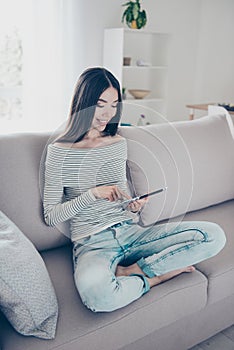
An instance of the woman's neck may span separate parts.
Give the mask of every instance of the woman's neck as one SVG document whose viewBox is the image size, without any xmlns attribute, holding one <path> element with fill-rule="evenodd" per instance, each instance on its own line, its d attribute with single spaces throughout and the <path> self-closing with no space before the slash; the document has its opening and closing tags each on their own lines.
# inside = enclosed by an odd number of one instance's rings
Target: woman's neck
<svg viewBox="0 0 234 350">
<path fill-rule="evenodd" d="M 83 139 L 88 141 L 93 142 L 103 137 L 103 134 L 99 131 L 95 129 L 91 129 L 85 136 Z"/>
</svg>

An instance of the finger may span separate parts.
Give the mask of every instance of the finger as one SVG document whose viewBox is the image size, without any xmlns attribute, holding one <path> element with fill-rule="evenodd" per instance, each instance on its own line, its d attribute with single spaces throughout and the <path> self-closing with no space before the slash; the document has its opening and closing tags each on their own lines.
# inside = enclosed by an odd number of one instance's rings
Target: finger
<svg viewBox="0 0 234 350">
<path fill-rule="evenodd" d="M 139 202 L 137 201 L 133 201 L 135 202 L 131 202 L 129 205 L 132 211 L 133 210 L 138 210 L 141 206 Z"/>
<path fill-rule="evenodd" d="M 105 198 L 110 201 L 111 201 L 111 202 L 115 200 L 115 198 L 114 191 L 111 189 L 112 190 L 108 189 L 108 191 L 106 193 Z"/>
<path fill-rule="evenodd" d="M 114 201 L 118 200 L 119 196 L 118 192 L 115 188 L 112 193 L 113 201 Z"/>
<path fill-rule="evenodd" d="M 128 204 L 127 209 L 131 211 L 134 211 L 133 203 L 132 202 Z"/>
<path fill-rule="evenodd" d="M 117 186 L 116 185 L 116 190 L 118 194 L 118 198 L 121 199 L 126 198 L 127 199 L 131 199 L 131 196 L 130 196 L 125 192 L 122 190 Z"/>
<path fill-rule="evenodd" d="M 140 206 L 141 204 L 141 200 L 136 200 L 132 202 L 130 202 L 137 206 Z"/>
<path fill-rule="evenodd" d="M 114 191 L 113 189 L 114 193 L 115 199 L 116 200 L 122 199 L 122 193 L 120 189 L 119 190 L 118 186 L 114 186 Z"/>
<path fill-rule="evenodd" d="M 116 197 L 115 192 L 113 187 L 109 186 L 108 187 L 106 190 L 105 198 L 110 201 L 111 201 L 111 202 L 115 200 Z"/>
<path fill-rule="evenodd" d="M 133 204 L 131 205 L 129 205 L 128 209 L 131 211 L 136 213 L 137 212 L 140 210 L 140 206 Z"/>
<path fill-rule="evenodd" d="M 134 208 L 131 210 L 139 211 L 144 205 L 146 201 L 144 200 L 146 199 L 140 199 L 142 200 L 137 200 L 133 202 L 131 202 L 133 206 L 132 208 Z"/>
<path fill-rule="evenodd" d="M 110 197 L 109 195 L 110 201 L 116 201 L 118 197 L 114 188 L 113 188 L 110 193 Z"/>
<path fill-rule="evenodd" d="M 141 199 L 138 201 L 141 205 L 144 205 L 148 200 L 148 196 L 147 198 Z"/>
</svg>

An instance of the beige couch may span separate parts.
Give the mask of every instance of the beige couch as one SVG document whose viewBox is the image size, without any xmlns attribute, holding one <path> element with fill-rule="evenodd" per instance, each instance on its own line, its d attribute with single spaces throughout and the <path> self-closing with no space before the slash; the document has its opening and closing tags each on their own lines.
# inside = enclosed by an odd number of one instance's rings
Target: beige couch
<svg viewBox="0 0 234 350">
<path fill-rule="evenodd" d="M 18 134 L 0 137 L 0 208 L 22 231 L 35 245 L 40 252 L 46 264 L 58 298 L 59 314 L 56 336 L 54 340 L 43 340 L 18 334 L 1 314 L 0 319 L 0 348 L 4 350 L 83 350 L 112 350 L 116 349 L 133 350 L 185 350 L 204 340 L 234 323 L 234 151 L 234 143 L 225 116 L 214 116 L 192 121 L 188 121 L 142 127 L 121 127 L 120 133 L 128 139 L 129 151 L 128 174 L 137 193 L 142 193 L 148 189 L 155 189 L 166 183 L 168 187 L 167 196 L 152 197 L 141 214 L 141 223 L 147 225 L 156 221 L 201 220 L 212 221 L 221 225 L 227 235 L 227 243 L 224 249 L 216 256 L 197 265 L 196 271 L 190 274 L 183 274 L 152 289 L 140 299 L 128 306 L 112 313 L 93 313 L 82 304 L 73 282 L 71 246 L 68 239 L 57 229 L 46 226 L 43 220 L 41 192 L 43 167 L 44 151 L 49 138 L 49 134 Z"/>
</svg>

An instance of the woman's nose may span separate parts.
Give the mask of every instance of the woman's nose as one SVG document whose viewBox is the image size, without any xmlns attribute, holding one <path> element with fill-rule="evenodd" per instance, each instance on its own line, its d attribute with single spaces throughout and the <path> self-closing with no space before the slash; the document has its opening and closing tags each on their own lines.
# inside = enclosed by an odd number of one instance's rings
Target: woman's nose
<svg viewBox="0 0 234 350">
<path fill-rule="evenodd" d="M 113 108 L 111 107 L 106 107 L 104 113 L 105 116 L 109 118 L 112 118 L 114 115 Z"/>
</svg>

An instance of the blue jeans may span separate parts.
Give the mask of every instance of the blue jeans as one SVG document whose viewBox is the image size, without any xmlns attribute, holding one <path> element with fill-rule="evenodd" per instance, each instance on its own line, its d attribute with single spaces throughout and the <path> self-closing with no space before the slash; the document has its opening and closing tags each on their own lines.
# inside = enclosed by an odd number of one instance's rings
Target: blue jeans
<svg viewBox="0 0 234 350">
<path fill-rule="evenodd" d="M 217 224 L 209 222 L 184 222 L 163 224 L 144 228 L 130 221 L 129 221 L 112 226 L 96 234 L 80 240 L 75 243 L 73 252 L 74 262 L 74 275 L 75 283 L 84 304 L 94 312 L 102 312 L 112 311 L 125 306 L 140 297 L 150 289 L 147 277 L 159 276 L 168 272 L 174 270 L 195 264 L 215 255 L 224 247 L 226 239 L 223 231 Z M 115 272 L 118 264 L 127 266 L 136 262 L 145 274 L 115 277 Z"/>
</svg>

